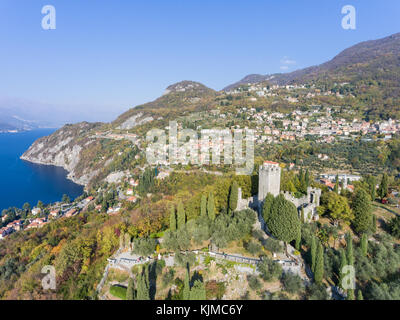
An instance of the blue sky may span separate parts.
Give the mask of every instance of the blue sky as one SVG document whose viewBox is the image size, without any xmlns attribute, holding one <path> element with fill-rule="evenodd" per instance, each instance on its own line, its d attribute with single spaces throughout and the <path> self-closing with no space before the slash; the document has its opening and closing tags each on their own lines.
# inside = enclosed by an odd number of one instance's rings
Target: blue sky
<svg viewBox="0 0 400 320">
<path fill-rule="evenodd" d="M 160 96 L 168 85 L 183 80 L 194 80 L 218 90 L 252 73 L 271 73 L 294 70 L 327 61 L 345 48 L 362 41 L 384 37 L 400 31 L 400 0 L 349 0 L 345 1 L 337 0 L 262 0 L 231 1 L 219 0 L 148 0 L 144 1 L 124 0 L 28 0 L 0 0 L 0 107 L 5 104 L 14 105 L 20 103 L 33 108 L 52 108 L 75 114 L 72 119 L 81 120 L 84 116 L 91 120 L 109 120 L 130 107 L 150 101 Z M 341 26 L 341 8 L 348 4 L 355 6 L 357 13 L 357 30 L 344 30 Z M 45 31 L 41 27 L 41 8 L 48 3 L 56 8 L 57 29 Z"/>
</svg>

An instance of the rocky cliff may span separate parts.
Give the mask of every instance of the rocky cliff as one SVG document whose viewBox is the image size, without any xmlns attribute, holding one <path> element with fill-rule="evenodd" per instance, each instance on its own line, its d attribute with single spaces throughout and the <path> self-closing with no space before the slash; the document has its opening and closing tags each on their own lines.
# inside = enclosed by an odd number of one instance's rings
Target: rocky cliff
<svg viewBox="0 0 400 320">
<path fill-rule="evenodd" d="M 78 184 L 87 185 L 92 178 L 97 174 L 97 170 L 93 170 L 81 165 L 82 159 L 82 151 L 89 148 L 97 142 L 90 138 L 90 132 L 97 127 L 102 125 L 98 123 L 90 123 L 84 122 L 73 125 L 67 125 L 57 131 L 51 135 L 41 138 L 34 142 L 30 148 L 21 156 L 20 159 L 39 164 L 52 165 L 62 167 L 69 172 L 68 178 Z"/>
</svg>

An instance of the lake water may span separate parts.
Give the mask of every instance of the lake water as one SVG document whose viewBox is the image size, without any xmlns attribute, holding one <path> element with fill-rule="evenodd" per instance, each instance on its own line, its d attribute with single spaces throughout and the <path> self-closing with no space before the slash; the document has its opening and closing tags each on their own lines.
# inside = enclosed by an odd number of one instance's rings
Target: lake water
<svg viewBox="0 0 400 320">
<path fill-rule="evenodd" d="M 61 200 L 63 194 L 67 194 L 71 199 L 81 195 L 83 191 L 83 187 L 76 184 L 66 178 L 67 173 L 63 168 L 52 166 L 34 164 L 18 159 L 29 147 L 35 140 L 43 136 L 46 136 L 54 132 L 54 129 L 42 129 L 28 132 L 9 134 L 0 134 L 0 211 L 9 207 L 17 207 L 21 208 L 25 202 L 29 202 L 34 207 L 40 199 L 46 204 Z"/>
</svg>

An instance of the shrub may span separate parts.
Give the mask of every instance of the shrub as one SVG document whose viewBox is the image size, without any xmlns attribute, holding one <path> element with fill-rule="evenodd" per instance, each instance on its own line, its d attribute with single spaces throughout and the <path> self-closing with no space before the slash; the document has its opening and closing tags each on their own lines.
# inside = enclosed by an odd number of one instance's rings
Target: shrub
<svg viewBox="0 0 400 320">
<path fill-rule="evenodd" d="M 265 243 L 264 245 L 265 249 L 273 253 L 279 253 L 283 251 L 283 247 L 280 242 L 281 241 L 271 238 L 269 238 Z"/>
<path fill-rule="evenodd" d="M 168 268 L 168 269 L 164 275 L 163 274 L 162 281 L 163 285 L 166 286 L 173 281 L 175 274 L 175 270 L 172 268 Z"/>
<path fill-rule="evenodd" d="M 247 278 L 248 283 L 251 289 L 256 291 L 261 289 L 262 285 L 258 278 L 257 277 L 252 275 L 248 275 Z"/>
<path fill-rule="evenodd" d="M 268 258 L 264 258 L 262 262 L 260 262 L 257 266 L 257 270 L 261 273 L 261 277 L 262 277 L 264 281 L 272 281 L 279 278 L 281 276 L 282 272 L 282 266 L 278 263 Z"/>
<path fill-rule="evenodd" d="M 245 247 L 247 251 L 253 255 L 260 253 L 262 248 L 260 244 L 253 241 L 251 241 L 247 243 Z"/>
<path fill-rule="evenodd" d="M 282 275 L 281 281 L 286 291 L 290 293 L 296 293 L 300 291 L 304 286 L 303 281 L 297 274 L 292 274 L 294 273 L 287 272 Z"/>
<path fill-rule="evenodd" d="M 139 238 L 134 240 L 134 253 L 145 256 L 149 255 L 153 253 L 154 253 L 156 246 L 156 240 L 151 238 Z"/>
</svg>

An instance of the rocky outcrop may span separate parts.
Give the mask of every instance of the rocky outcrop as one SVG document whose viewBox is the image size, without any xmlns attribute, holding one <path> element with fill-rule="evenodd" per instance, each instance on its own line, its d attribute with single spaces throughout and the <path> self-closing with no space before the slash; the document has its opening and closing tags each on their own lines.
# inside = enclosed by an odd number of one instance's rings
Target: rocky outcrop
<svg viewBox="0 0 400 320">
<path fill-rule="evenodd" d="M 117 129 L 129 130 L 135 127 L 154 120 L 153 117 L 149 116 L 143 116 L 143 113 L 139 113 L 129 118 L 122 123 Z"/>
<path fill-rule="evenodd" d="M 21 159 L 27 161 L 34 163 L 48 165 L 52 165 L 61 167 L 68 171 L 68 178 L 74 182 L 81 185 L 86 185 L 98 174 L 97 170 L 92 170 L 85 168 L 78 171 L 76 170 L 81 160 L 81 153 L 84 148 L 88 148 L 93 142 L 88 136 L 88 132 L 100 124 L 93 124 L 85 122 L 74 125 L 67 125 L 57 131 L 51 135 L 41 138 L 34 142 L 30 148 L 21 156 Z"/>
</svg>

